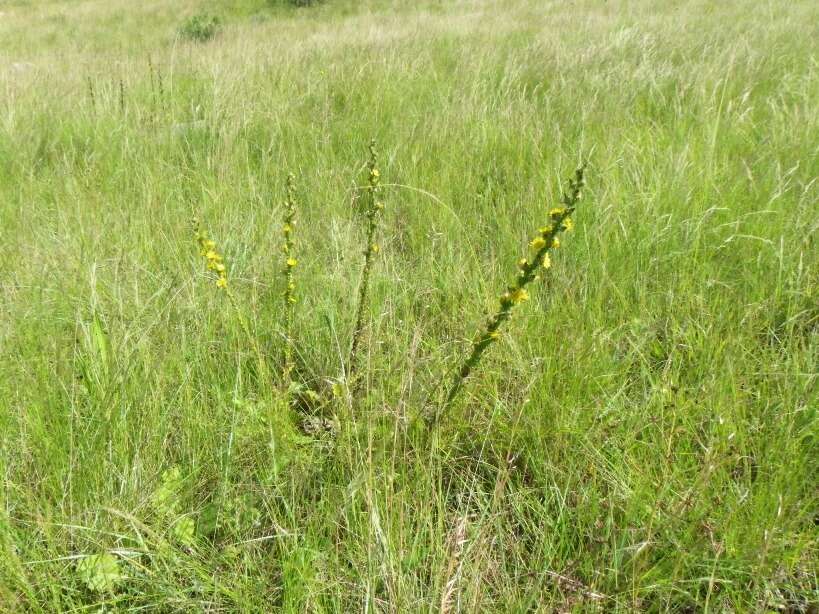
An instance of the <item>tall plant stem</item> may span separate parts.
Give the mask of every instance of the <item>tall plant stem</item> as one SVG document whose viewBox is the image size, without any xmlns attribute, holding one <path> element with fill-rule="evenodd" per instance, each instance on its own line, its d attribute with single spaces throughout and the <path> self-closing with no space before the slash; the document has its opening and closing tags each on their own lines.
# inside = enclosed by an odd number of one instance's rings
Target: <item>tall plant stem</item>
<svg viewBox="0 0 819 614">
<path fill-rule="evenodd" d="M 347 379 L 352 381 L 355 375 L 357 355 L 364 329 L 364 321 L 369 288 L 369 283 L 373 260 L 380 249 L 375 240 L 379 214 L 383 209 L 383 204 L 377 200 L 379 190 L 380 172 L 377 167 L 377 155 L 374 139 L 370 143 L 369 176 L 368 183 L 364 190 L 364 208 L 367 225 L 366 230 L 366 245 L 363 253 L 364 261 L 358 295 L 358 301 L 351 345 L 347 366 Z"/>
</svg>

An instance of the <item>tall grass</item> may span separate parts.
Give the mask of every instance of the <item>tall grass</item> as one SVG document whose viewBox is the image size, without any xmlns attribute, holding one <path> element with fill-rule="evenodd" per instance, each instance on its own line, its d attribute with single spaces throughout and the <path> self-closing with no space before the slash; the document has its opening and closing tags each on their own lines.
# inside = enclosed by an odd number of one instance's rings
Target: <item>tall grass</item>
<svg viewBox="0 0 819 614">
<path fill-rule="evenodd" d="M 0 24 L 0 234 L 3 253 L 0 301 L 0 611 L 54 612 L 96 608 L 198 611 L 731 611 L 806 610 L 815 599 L 817 250 L 817 8 L 809 1 L 783 4 L 612 2 L 326 3 L 303 9 L 268 8 L 265 3 L 49 2 L 6 4 Z M 470 354 L 474 326 L 497 311 L 497 289 L 577 159 L 592 148 L 594 165 L 573 232 L 543 283 L 530 284 L 526 316 L 507 321 L 503 343 L 484 355 L 428 448 L 417 415 L 442 372 Z M 356 359 L 359 387 L 354 398 L 332 394 L 351 347 L 361 273 L 362 222 L 349 203 L 370 136 L 378 139 L 385 200 Z M 281 208 L 287 169 L 299 169 L 297 374 L 305 389 L 283 403 L 275 369 L 262 378 L 258 358 L 275 367 L 282 352 Z M 192 212 L 217 240 L 236 299 L 235 314 L 190 242 Z M 223 30 L 205 45 L 177 38 L 182 16 L 219 10 Z"/>
</svg>

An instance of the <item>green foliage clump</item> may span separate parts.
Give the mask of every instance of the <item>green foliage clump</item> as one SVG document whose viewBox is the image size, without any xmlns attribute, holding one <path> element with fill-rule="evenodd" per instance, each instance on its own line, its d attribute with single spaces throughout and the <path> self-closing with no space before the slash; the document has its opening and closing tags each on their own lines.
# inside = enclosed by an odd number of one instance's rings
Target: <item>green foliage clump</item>
<svg viewBox="0 0 819 614">
<path fill-rule="evenodd" d="M 324 0 L 268 0 L 268 5 L 275 7 L 299 7 L 297 8 L 315 6 L 322 3 Z"/>
<path fill-rule="evenodd" d="M 501 327 L 511 318 L 513 307 L 529 299 L 527 285 L 540 278 L 542 272 L 551 267 L 550 250 L 560 248 L 559 233 L 573 229 L 572 214 L 581 197 L 584 180 L 584 163 L 569 181 L 569 192 L 564 192 L 560 200 L 562 206 L 553 208 L 549 213 L 549 224 L 540 228 L 537 235 L 529 244 L 532 251 L 531 258 L 520 258 L 517 263 L 518 272 L 515 280 L 500 297 L 500 307 L 474 342 L 470 353 L 458 369 L 442 404 L 429 408 L 425 407 L 427 424 L 433 428 L 442 414 L 450 409 L 461 388 L 487 349 L 501 338 Z M 355 199 L 361 201 L 366 221 L 364 246 L 362 252 L 364 257 L 349 354 L 346 365 L 342 364 L 345 387 L 335 381 L 332 392 L 336 400 L 344 396 L 343 387 L 355 398 L 361 378 L 356 371 L 358 350 L 364 335 L 366 308 L 374 258 L 382 250 L 376 240 L 380 217 L 385 207 L 381 197 L 382 187 L 375 140 L 370 141 L 366 184 L 357 189 Z M 282 333 L 285 340 L 284 363 L 281 369 L 281 389 L 285 391 L 283 409 L 289 410 L 294 392 L 306 390 L 305 386 L 291 378 L 294 369 L 293 324 L 298 301 L 295 295 L 295 268 L 299 261 L 294 256 L 293 234 L 296 210 L 295 175 L 288 174 L 282 229 L 284 237 L 282 248 L 284 255 L 284 300 Z M 195 222 L 196 238 L 201 254 L 207 260 L 207 269 L 216 273 L 215 283 L 218 288 L 225 290 L 243 331 L 256 351 L 260 374 L 266 375 L 269 371 L 258 336 L 252 331 L 236 296 L 228 286 L 228 270 L 214 243 Z"/>
<path fill-rule="evenodd" d="M 205 42 L 215 37 L 219 30 L 220 24 L 220 19 L 214 15 L 204 13 L 200 13 L 190 17 L 183 22 L 179 29 L 179 35 L 186 39 L 199 42 Z"/>
</svg>

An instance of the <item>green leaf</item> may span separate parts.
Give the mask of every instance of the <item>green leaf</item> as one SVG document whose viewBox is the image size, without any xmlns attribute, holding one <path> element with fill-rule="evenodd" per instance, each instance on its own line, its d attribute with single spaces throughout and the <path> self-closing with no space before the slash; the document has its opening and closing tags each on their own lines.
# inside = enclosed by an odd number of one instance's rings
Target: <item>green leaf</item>
<svg viewBox="0 0 819 614">
<path fill-rule="evenodd" d="M 110 339 L 104 328 L 101 320 L 95 312 L 92 324 L 92 334 L 96 348 L 96 352 L 99 359 L 101 369 L 100 370 L 103 377 L 106 378 L 110 375 L 111 351 Z"/>
<path fill-rule="evenodd" d="M 193 546 L 195 541 L 196 525 L 193 519 L 189 516 L 185 516 L 178 519 L 172 528 L 172 533 L 175 539 L 182 544 L 188 546 Z"/>
<path fill-rule="evenodd" d="M 179 503 L 179 493 L 183 486 L 183 481 L 179 467 L 173 467 L 163 473 L 161 482 L 154 491 L 151 496 L 151 503 L 154 509 L 161 514 L 166 515 L 173 515 L 178 513 Z"/>
<path fill-rule="evenodd" d="M 119 560 L 113 555 L 109 553 L 102 553 L 87 556 L 81 559 L 77 564 L 76 571 L 81 581 L 92 591 L 97 592 L 111 591 L 125 578 L 119 567 Z"/>
<path fill-rule="evenodd" d="M 213 503 L 209 503 L 204 508 L 198 518 L 197 531 L 201 536 L 209 537 L 215 534 L 218 528 L 218 523 L 219 509 L 217 505 Z"/>
</svg>

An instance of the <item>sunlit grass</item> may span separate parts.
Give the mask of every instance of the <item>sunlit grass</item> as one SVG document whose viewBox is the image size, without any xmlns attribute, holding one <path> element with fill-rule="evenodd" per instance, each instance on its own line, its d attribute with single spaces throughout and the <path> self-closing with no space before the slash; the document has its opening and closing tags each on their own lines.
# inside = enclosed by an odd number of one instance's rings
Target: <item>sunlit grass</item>
<svg viewBox="0 0 819 614">
<path fill-rule="evenodd" d="M 591 611 L 768 611 L 815 602 L 817 254 L 817 8 L 812 4 L 484 1 L 403 3 L 330 1 L 310 9 L 268 8 L 265 2 L 16 1 L 0 6 L 0 313 L 0 611 L 71 611 L 105 601 L 110 607 L 242 611 Z M 585 198 L 551 274 L 526 288 L 530 299 L 464 387 L 429 447 L 420 420 L 441 377 L 469 355 L 475 329 L 498 309 L 497 297 L 532 230 L 541 226 L 582 154 L 590 159 Z M 371 137 L 377 138 L 384 209 L 377 221 L 378 253 L 356 327 L 365 225 L 354 207 Z M 285 322 L 282 228 L 289 172 L 298 175 L 297 311 L 290 332 Z M 218 287 L 190 236 L 193 216 L 217 241 L 234 305 Z M 179 25 L 198 12 L 220 15 L 221 32 L 204 44 L 179 39 Z M 357 394 L 346 394 L 344 372 L 356 328 L 365 330 L 356 351 Z M 300 387 L 285 397 L 276 383 L 288 348 Z"/>
</svg>

